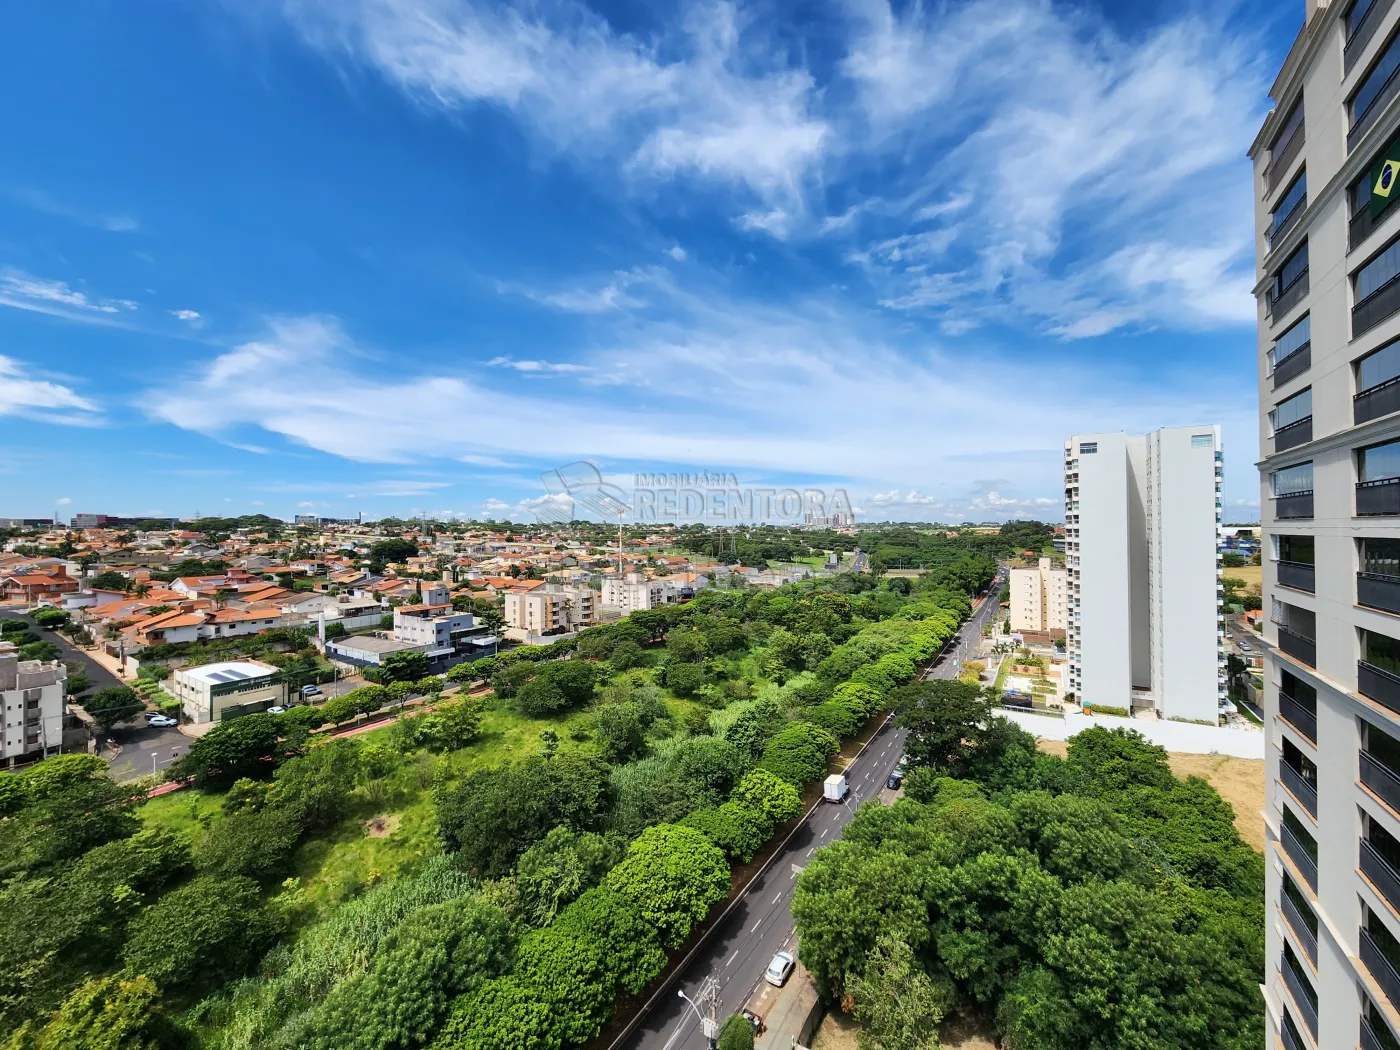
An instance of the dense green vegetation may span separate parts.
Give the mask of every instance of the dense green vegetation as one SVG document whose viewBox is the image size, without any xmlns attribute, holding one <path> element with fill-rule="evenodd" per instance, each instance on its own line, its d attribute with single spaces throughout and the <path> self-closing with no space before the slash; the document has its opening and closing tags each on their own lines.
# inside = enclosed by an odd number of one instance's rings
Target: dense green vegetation
<svg viewBox="0 0 1400 1050">
<path fill-rule="evenodd" d="M 516 650 L 431 678 L 408 666 L 320 707 L 230 719 L 197 740 L 169 773 L 193 787 L 146 802 L 107 780 L 102 762 L 68 755 L 0 779 L 0 827 L 11 845 L 0 865 L 0 1029 L 15 1033 L 10 1050 L 92 1045 L 106 1025 L 106 1050 L 155 1050 L 182 1042 L 210 1048 L 560 1048 L 585 1042 L 606 1025 L 619 994 L 640 992 L 730 888 L 730 863 L 750 859 L 802 808 L 801 791 L 825 772 L 832 753 L 946 642 L 969 611 L 967 592 L 991 578 L 993 558 L 973 553 L 958 568 L 926 574 L 907 594 L 866 575 L 764 592 L 708 591 L 688 605 L 649 611 L 550 646 Z M 435 705 L 353 738 L 329 738 L 318 728 L 393 706 L 422 695 Z M 493 687 L 485 697 L 454 690 L 482 683 Z"/>
<path fill-rule="evenodd" d="M 1093 1050 L 1256 1047 L 1262 1038 L 1264 860 L 1238 838 L 1230 807 L 1199 777 L 1179 782 L 1168 768 L 1165 751 L 1129 731 L 1093 729 L 1073 737 L 1065 760 L 1036 752 L 1033 738 L 992 711 L 973 685 L 940 681 L 903 686 L 896 695 L 911 733 L 906 797 L 890 807 L 866 805 L 838 841 L 818 852 L 800 876 L 792 910 L 801 936 L 801 956 L 826 993 L 854 1011 L 871 1048 L 936 1046 L 938 1020 L 951 1010 L 976 1012 L 995 1024 L 1009 1050 Z"/>
</svg>

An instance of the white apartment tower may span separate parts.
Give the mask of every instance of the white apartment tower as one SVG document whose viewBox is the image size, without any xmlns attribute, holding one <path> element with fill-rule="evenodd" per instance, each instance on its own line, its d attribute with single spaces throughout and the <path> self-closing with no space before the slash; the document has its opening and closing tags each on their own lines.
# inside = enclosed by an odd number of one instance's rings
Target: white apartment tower
<svg viewBox="0 0 1400 1050">
<path fill-rule="evenodd" d="M 1050 558 L 1040 558 L 1036 567 L 1012 568 L 1009 579 L 1011 629 L 1016 632 L 1066 633 L 1067 628 L 1068 577 L 1065 568 L 1054 566 Z"/>
<path fill-rule="evenodd" d="M 1066 442 L 1064 455 L 1068 622 L 1069 689 L 1080 702 L 1129 710 L 1154 709 L 1163 717 L 1216 723 L 1225 688 L 1218 543 L 1221 509 L 1222 450 L 1218 426 L 1164 428 L 1141 437 L 1117 433 L 1075 435 Z"/>
<path fill-rule="evenodd" d="M 1275 104 L 1252 146 L 1256 234 L 1265 656 L 1267 895 L 1265 995 L 1269 1044 L 1296 1050 L 1400 1048 L 1400 206 L 1400 188 L 1400 6 L 1389 0 L 1297 4 L 1306 21 L 1270 91 Z"/>
</svg>

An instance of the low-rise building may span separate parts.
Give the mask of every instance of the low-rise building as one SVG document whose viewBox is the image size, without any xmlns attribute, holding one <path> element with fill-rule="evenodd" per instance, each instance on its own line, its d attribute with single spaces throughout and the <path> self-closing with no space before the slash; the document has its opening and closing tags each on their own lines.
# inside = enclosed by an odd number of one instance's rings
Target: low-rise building
<svg viewBox="0 0 1400 1050">
<path fill-rule="evenodd" d="M 534 636 L 565 633 L 596 622 L 600 605 L 599 594 L 586 587 L 565 587 L 557 585 L 548 585 L 529 591 L 505 593 L 502 611 L 508 626 L 507 637 L 519 639 Z"/>
<path fill-rule="evenodd" d="M 1055 634 L 1064 638 L 1068 622 L 1068 575 L 1065 567 L 1056 567 L 1050 558 L 1042 557 L 1034 567 L 1011 569 L 1009 579 L 1011 628 L 1015 632 L 1031 632 Z"/>
<path fill-rule="evenodd" d="M 13 646 L 6 645 L 0 653 L 0 741 L 0 758 L 12 764 L 23 756 L 46 757 L 59 751 L 62 741 L 67 669 L 61 662 L 21 661 Z"/>
<path fill-rule="evenodd" d="M 181 703 L 183 715 L 192 723 L 206 723 L 262 710 L 274 705 L 286 705 L 287 688 L 277 667 L 251 660 L 223 662 L 177 669 L 169 681 L 169 691 Z"/>
</svg>

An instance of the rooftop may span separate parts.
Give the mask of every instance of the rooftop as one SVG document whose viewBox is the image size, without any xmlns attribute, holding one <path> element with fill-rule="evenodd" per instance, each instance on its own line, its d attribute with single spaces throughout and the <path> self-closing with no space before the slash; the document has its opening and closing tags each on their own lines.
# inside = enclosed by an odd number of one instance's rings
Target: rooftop
<svg viewBox="0 0 1400 1050">
<path fill-rule="evenodd" d="M 252 661 L 230 661 L 204 665 L 192 668 L 181 668 L 176 673 L 185 675 L 210 684 L 223 684 L 228 682 L 264 676 L 277 673 L 277 667 Z"/>
</svg>

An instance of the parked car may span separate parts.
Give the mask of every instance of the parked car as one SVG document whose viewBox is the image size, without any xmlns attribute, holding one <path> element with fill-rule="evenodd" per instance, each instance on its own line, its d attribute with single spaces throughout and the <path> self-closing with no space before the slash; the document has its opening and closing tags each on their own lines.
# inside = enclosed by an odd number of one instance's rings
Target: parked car
<svg viewBox="0 0 1400 1050">
<path fill-rule="evenodd" d="M 887 780 L 887 788 L 891 790 L 897 790 L 901 786 L 903 778 L 903 773 L 897 769 L 891 772 Z"/>
<path fill-rule="evenodd" d="M 267 708 L 266 713 L 277 714 L 285 713 L 286 708 L 280 705 L 274 705 Z"/>
<path fill-rule="evenodd" d="M 1247 652 L 1252 651 L 1252 647 L 1248 642 L 1244 641 L 1239 641 L 1238 646 L 1242 651 Z"/>
<path fill-rule="evenodd" d="M 178 725 L 177 720 L 163 714 L 159 714 L 148 719 L 148 726 L 156 728 L 172 728 Z"/>
<path fill-rule="evenodd" d="M 321 695 L 322 691 L 316 684 L 307 684 L 302 687 L 300 692 L 303 698 L 308 698 L 314 696 Z"/>
<path fill-rule="evenodd" d="M 764 975 L 764 979 L 769 983 L 779 987 L 783 986 L 795 967 L 794 957 L 790 953 L 780 951 L 774 955 Z"/>
</svg>

